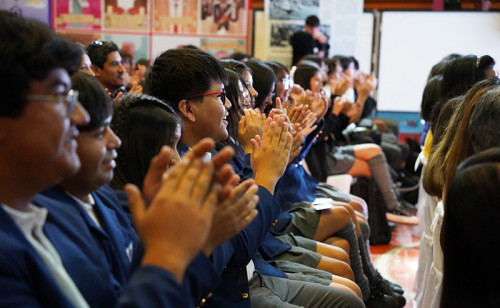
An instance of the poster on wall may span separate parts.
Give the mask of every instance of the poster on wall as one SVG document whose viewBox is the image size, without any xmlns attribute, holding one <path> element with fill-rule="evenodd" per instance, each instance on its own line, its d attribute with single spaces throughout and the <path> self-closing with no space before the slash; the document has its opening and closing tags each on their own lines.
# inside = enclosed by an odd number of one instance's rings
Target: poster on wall
<svg viewBox="0 0 500 308">
<path fill-rule="evenodd" d="M 25 0 L 21 1 L 17 0 L 2 0 L 0 3 L 0 9 L 12 12 L 22 16 L 33 18 L 50 25 L 49 12 L 50 7 L 49 0 Z"/>
<path fill-rule="evenodd" d="M 134 31 L 145 32 L 149 31 L 148 0 L 104 0 L 104 30 L 113 30 Z"/>
<path fill-rule="evenodd" d="M 104 34 L 102 39 L 106 41 L 113 41 L 121 49 L 126 51 L 133 56 L 135 62 L 136 61 L 142 58 L 149 59 L 149 37 L 142 35 L 133 35 L 111 34 Z"/>
<path fill-rule="evenodd" d="M 270 11 L 269 18 L 273 20 L 305 20 L 307 16 L 314 15 L 319 15 L 319 0 L 270 0 Z"/>
<path fill-rule="evenodd" d="M 200 46 L 200 38 L 198 37 L 181 36 L 159 35 L 153 35 L 152 40 L 152 60 L 163 52 L 169 49 L 175 48 L 179 48 L 187 45 Z"/>
<path fill-rule="evenodd" d="M 263 33 L 256 32 L 255 41 L 261 40 L 265 41 L 264 46 L 258 46 L 262 51 L 255 55 L 266 60 L 276 60 L 288 66 L 292 65 L 292 48 L 289 43 L 289 38 L 296 32 L 305 31 L 305 19 L 311 15 L 316 15 L 320 21 L 320 32 L 327 37 L 330 47 L 328 57 L 334 54 L 355 55 L 356 50 L 358 25 L 362 19 L 363 7 L 363 0 L 265 0 L 265 9 Z"/>
<path fill-rule="evenodd" d="M 62 29 L 75 30 L 97 30 L 101 29 L 101 0 L 54 0 L 54 28 L 64 30 Z"/>
<path fill-rule="evenodd" d="M 154 24 L 153 28 L 155 32 L 172 33 L 196 33 L 198 28 L 199 20 L 198 21 L 199 0 L 154 0 Z"/>
<path fill-rule="evenodd" d="M 95 41 L 96 40 L 101 40 L 101 34 L 98 32 L 91 32 L 87 33 L 77 32 L 63 31 L 57 30 L 57 33 L 68 38 L 71 41 L 75 42 L 79 42 L 85 46 L 91 42 Z"/>
<path fill-rule="evenodd" d="M 246 35 L 247 15 L 246 5 L 247 7 L 247 1 L 243 0 L 201 0 L 201 6 L 200 11 L 201 21 L 199 31 L 200 34 L 231 35 Z"/>
<path fill-rule="evenodd" d="M 216 58 L 219 59 L 226 57 L 233 53 L 238 52 L 245 52 L 246 48 L 245 44 L 245 40 L 241 39 L 232 39 L 210 38 L 202 38 L 200 41 L 200 49 L 204 50 Z"/>
</svg>

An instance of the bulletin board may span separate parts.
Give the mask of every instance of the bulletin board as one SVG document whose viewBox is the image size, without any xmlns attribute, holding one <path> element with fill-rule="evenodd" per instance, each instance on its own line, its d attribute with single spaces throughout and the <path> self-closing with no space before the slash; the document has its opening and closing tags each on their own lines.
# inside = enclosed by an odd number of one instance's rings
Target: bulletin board
<svg viewBox="0 0 500 308">
<path fill-rule="evenodd" d="M 248 52 L 248 23 L 249 1 L 245 0 L 0 0 L 0 9 L 10 10 L 24 16 L 38 19 L 52 26 L 56 31 L 74 41 L 78 41 L 85 45 L 94 40 L 110 40 L 133 55 L 135 59 L 146 58 L 152 59 L 163 51 L 167 49 L 189 44 L 197 46 L 215 56 L 219 58 L 224 57 L 234 52 Z"/>
</svg>

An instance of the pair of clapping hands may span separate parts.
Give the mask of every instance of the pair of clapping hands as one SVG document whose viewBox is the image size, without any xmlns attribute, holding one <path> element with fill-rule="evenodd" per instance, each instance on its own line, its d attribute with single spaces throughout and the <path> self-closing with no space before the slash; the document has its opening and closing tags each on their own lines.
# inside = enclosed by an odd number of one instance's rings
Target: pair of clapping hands
<svg viewBox="0 0 500 308">
<path fill-rule="evenodd" d="M 127 193 L 136 229 L 145 248 L 145 253 L 142 261 L 142 265 L 155 265 L 170 271 L 181 282 L 188 265 L 201 250 L 208 257 L 214 248 L 225 242 L 247 226 L 257 214 L 255 208 L 258 201 L 257 193 L 258 188 L 254 180 L 247 180 L 238 185 L 239 178 L 228 163 L 234 153 L 230 147 L 226 147 L 217 153 L 211 161 L 203 161 L 204 154 L 214 148 L 214 141 L 208 138 L 200 141 L 176 164 L 165 172 L 172 158 L 172 150 L 165 145 L 158 155 L 154 157 L 144 181 L 142 193 L 137 186 L 129 184 L 124 188 Z"/>
</svg>

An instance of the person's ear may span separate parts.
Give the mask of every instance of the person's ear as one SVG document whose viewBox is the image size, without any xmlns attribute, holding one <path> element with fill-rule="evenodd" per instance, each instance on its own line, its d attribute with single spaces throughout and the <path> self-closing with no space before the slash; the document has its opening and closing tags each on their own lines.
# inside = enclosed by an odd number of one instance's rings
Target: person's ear
<svg viewBox="0 0 500 308">
<path fill-rule="evenodd" d="M 92 64 L 91 66 L 93 73 L 94 71 L 95 77 L 101 77 L 101 73 L 102 69 L 96 65 Z"/>
<path fill-rule="evenodd" d="M 191 101 L 187 99 L 182 99 L 178 104 L 178 109 L 184 120 L 191 122 L 196 122 L 196 118 L 195 109 L 193 105 L 192 101 Z"/>
</svg>

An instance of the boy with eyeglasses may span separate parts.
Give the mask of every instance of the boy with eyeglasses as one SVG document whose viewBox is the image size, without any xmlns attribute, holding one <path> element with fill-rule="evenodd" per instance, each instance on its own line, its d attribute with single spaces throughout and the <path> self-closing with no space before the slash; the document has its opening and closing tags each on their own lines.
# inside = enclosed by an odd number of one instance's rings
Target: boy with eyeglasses
<svg viewBox="0 0 500 308">
<path fill-rule="evenodd" d="M 73 44 L 40 22 L 0 10 L 0 57 L 6 61 L 0 68 L 0 72 L 11 77 L 0 84 L 3 95 L 0 110 L 0 235 L 2 242 L 0 249 L 0 307 L 87 307 L 96 305 L 86 295 L 79 282 L 86 282 L 88 288 L 98 287 L 99 283 L 86 278 L 89 262 L 80 264 L 80 259 L 67 257 L 59 244 L 81 247 L 92 245 L 92 242 L 67 241 L 70 229 L 75 227 L 51 209 L 34 205 L 31 200 L 40 192 L 75 174 L 80 167 L 80 160 L 76 153 L 78 132 L 77 127 L 87 127 L 90 116 L 76 100 L 75 92 L 70 92 L 71 84 L 70 75 L 78 70 L 82 52 Z M 171 171 L 162 183 L 147 209 L 138 187 L 127 187 L 130 205 L 145 249 L 141 262 L 123 290 L 115 289 L 121 295 L 117 306 L 170 307 L 193 306 L 190 286 L 182 284 L 189 262 L 199 253 L 206 240 L 205 236 L 198 236 L 179 244 L 177 232 L 184 233 L 205 234 L 211 224 L 211 216 L 216 202 L 190 203 L 179 197 L 187 189 L 208 197 L 219 192 L 211 183 L 215 166 L 202 162 L 200 156 L 193 155 Z M 178 225 L 165 225 L 165 219 L 177 215 L 187 218 Z M 99 265 L 98 259 L 94 269 L 100 270 L 103 276 L 119 274 Z M 111 166 L 109 157 L 104 160 L 104 169 Z M 80 271 L 81 277 L 72 276 L 75 268 Z M 113 300 L 97 302 L 101 305 L 112 304 Z M 90 255 L 83 254 L 79 257 L 92 259 Z M 59 227 L 66 223 L 67 228 Z M 106 285 L 107 279 L 100 282 Z"/>
</svg>

